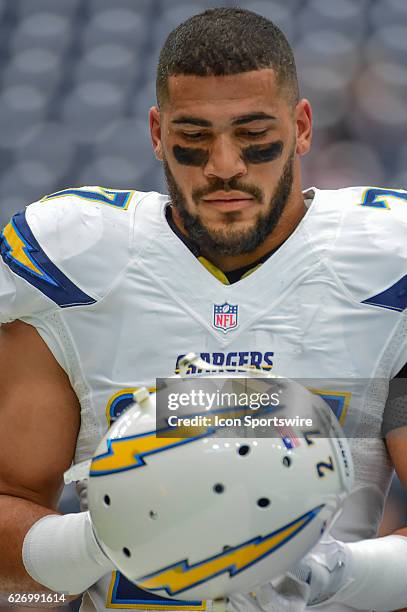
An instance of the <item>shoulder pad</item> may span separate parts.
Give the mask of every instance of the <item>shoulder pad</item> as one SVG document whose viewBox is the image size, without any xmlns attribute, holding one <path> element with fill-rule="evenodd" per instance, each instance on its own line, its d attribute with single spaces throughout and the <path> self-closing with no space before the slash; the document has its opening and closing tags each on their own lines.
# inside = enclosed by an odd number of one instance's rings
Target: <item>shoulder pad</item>
<svg viewBox="0 0 407 612">
<path fill-rule="evenodd" d="M 93 304 L 104 296 L 130 258 L 135 192 L 109 190 L 98 187 L 84 187 L 75 189 L 67 189 L 45 197 L 14 216 L 2 232 L 0 245 L 2 260 L 1 272 L 2 282 L 7 291 L 0 291 L 0 311 L 3 320 L 11 320 L 43 310 L 58 307 L 62 308 Z"/>
<path fill-rule="evenodd" d="M 403 190 L 385 189 L 374 187 L 356 187 L 329 192 L 331 198 L 336 200 L 336 206 L 341 209 L 340 222 L 335 240 L 330 251 L 330 259 L 332 267 L 349 292 L 360 302 L 377 307 L 401 312 L 407 308 L 407 192 Z"/>
</svg>

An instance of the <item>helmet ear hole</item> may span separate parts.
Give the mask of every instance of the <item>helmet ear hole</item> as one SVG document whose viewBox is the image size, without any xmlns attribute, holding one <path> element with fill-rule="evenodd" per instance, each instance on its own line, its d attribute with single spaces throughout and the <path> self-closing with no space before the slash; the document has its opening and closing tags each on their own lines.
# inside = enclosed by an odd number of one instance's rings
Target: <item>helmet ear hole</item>
<svg viewBox="0 0 407 612">
<path fill-rule="evenodd" d="M 250 451 L 250 446 L 249 446 L 245 444 L 239 447 L 238 450 L 239 455 L 244 456 L 246 456 Z"/>
<path fill-rule="evenodd" d="M 123 550 L 124 555 L 129 558 L 131 557 L 131 553 L 129 549 L 126 547 L 124 547 Z"/>
<path fill-rule="evenodd" d="M 264 498 L 259 498 L 257 501 L 257 505 L 261 508 L 265 508 L 269 506 L 270 504 L 270 499 L 263 497 Z"/>
<path fill-rule="evenodd" d="M 220 494 L 224 492 L 225 488 L 223 484 L 221 483 L 216 483 L 213 487 L 213 491 L 216 493 Z"/>
<path fill-rule="evenodd" d="M 288 456 L 284 456 L 283 460 L 282 461 L 284 466 L 286 467 L 290 467 L 292 462 L 291 458 Z"/>
</svg>

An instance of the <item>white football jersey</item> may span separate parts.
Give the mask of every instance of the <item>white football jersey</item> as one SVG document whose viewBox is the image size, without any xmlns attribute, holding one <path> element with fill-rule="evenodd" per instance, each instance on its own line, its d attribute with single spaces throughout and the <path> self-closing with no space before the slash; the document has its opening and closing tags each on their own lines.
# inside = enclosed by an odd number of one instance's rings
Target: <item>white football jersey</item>
<svg viewBox="0 0 407 612">
<path fill-rule="evenodd" d="M 407 360 L 407 191 L 359 187 L 327 191 L 311 190 L 306 197 L 314 197 L 306 215 L 286 242 L 256 270 L 232 285 L 225 284 L 196 258 L 170 228 L 164 216 L 169 197 L 152 192 L 122 191 L 86 187 L 53 193 L 14 216 L 1 235 L 0 322 L 21 319 L 35 326 L 68 376 L 81 404 L 81 425 L 75 453 L 75 463 L 90 458 L 106 429 L 129 405 L 134 389 L 143 386 L 154 389 L 156 377 L 166 377 L 177 371 L 180 358 L 189 352 L 199 353 L 204 360 L 217 365 L 248 365 L 287 377 L 309 380 L 309 386 L 327 400 L 350 438 L 356 473 L 356 487 L 332 533 L 346 542 L 375 537 L 393 470 L 381 435 L 382 412 L 387 395 L 387 380 L 395 376 Z M 129 608 L 137 610 L 211 610 L 211 602 L 177 602 L 140 591 L 117 571 L 92 586 L 84 598 L 83 609 Z M 334 612 L 349 609 L 339 605 L 323 608 Z"/>
</svg>

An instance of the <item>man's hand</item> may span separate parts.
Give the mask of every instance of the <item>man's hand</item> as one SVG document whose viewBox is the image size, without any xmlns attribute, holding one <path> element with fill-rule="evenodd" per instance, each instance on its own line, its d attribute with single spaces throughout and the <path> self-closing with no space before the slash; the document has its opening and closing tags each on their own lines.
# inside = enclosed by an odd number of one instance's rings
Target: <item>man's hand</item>
<svg viewBox="0 0 407 612">
<path fill-rule="evenodd" d="M 286 575 L 272 582 L 262 586 L 256 593 L 256 598 L 263 612 L 302 612 L 306 609 L 307 603 L 309 597 L 310 589 L 309 585 L 305 582 L 287 573 Z"/>
<path fill-rule="evenodd" d="M 346 546 L 341 542 L 328 535 L 322 538 L 318 545 L 289 572 L 286 579 L 288 582 L 286 589 L 292 581 L 307 584 L 309 588 L 307 603 L 309 605 L 314 605 L 323 602 L 337 594 L 348 582 L 348 578 L 346 570 L 348 563 Z"/>
<path fill-rule="evenodd" d="M 359 610 L 374 609 L 379 612 L 404 609 L 407 602 L 407 584 L 405 578 L 405 560 L 407 556 L 407 537 L 399 533 L 384 537 L 349 543 L 340 542 L 329 536 L 325 537 L 304 559 L 282 578 L 262 587 L 257 595 L 258 600 L 267 612 L 284 610 L 291 612 L 302 612 L 307 606 L 319 608 L 319 604 L 341 603 Z M 284 596 L 291 597 L 293 603 L 292 607 L 276 607 L 275 601 Z"/>
<path fill-rule="evenodd" d="M 303 612 L 306 607 L 307 596 L 309 592 L 309 586 L 291 578 L 285 577 L 277 584 L 273 580 L 273 586 L 270 582 L 255 591 L 257 593 L 245 594 L 238 594 L 230 596 L 228 603 L 226 607 L 226 612 Z M 218 612 L 215 607 L 214 612 Z"/>
<path fill-rule="evenodd" d="M 345 549 L 344 545 L 330 536 L 326 536 L 293 568 L 283 576 L 264 585 L 256 592 L 256 599 L 264 612 L 303 612 L 307 606 L 320 603 L 333 596 L 343 586 Z"/>
</svg>

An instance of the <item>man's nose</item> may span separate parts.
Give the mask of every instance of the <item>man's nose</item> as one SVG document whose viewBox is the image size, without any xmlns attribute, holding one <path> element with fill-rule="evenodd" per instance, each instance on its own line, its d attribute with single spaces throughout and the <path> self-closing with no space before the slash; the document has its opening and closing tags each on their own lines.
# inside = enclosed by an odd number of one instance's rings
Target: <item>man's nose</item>
<svg viewBox="0 0 407 612">
<path fill-rule="evenodd" d="M 221 136 L 214 141 L 210 148 L 208 161 L 204 168 L 204 173 L 206 177 L 211 178 L 216 177 L 224 180 L 228 180 L 236 176 L 244 176 L 247 172 L 247 167 L 240 154 L 240 148 L 231 142 L 229 138 Z"/>
</svg>

